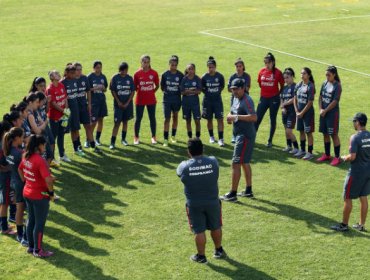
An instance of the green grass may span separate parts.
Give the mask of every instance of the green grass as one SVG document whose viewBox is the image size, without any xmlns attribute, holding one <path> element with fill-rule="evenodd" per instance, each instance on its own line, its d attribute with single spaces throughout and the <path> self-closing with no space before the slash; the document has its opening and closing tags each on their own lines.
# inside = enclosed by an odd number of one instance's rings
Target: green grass
<svg viewBox="0 0 370 280">
<path fill-rule="evenodd" d="M 187 259 L 195 250 L 185 213 L 183 189 L 174 169 L 186 157 L 185 142 L 185 123 L 180 121 L 178 138 L 184 140 L 167 148 L 150 145 L 149 125 L 146 114 L 142 126 L 142 145 L 123 147 L 111 152 L 104 146 L 105 156 L 101 157 L 91 153 L 84 159 L 73 157 L 73 161 L 54 172 L 58 179 L 56 189 L 62 200 L 52 203 L 44 239 L 46 248 L 56 251 L 55 257 L 45 260 L 32 259 L 12 238 L 0 236 L 0 271 L 2 278 L 73 279 L 346 279 L 366 279 L 369 256 L 369 233 L 350 232 L 343 234 L 331 232 L 328 227 L 340 219 L 342 203 L 341 195 L 343 180 L 349 165 L 343 164 L 338 168 L 295 160 L 280 151 L 284 144 L 284 134 L 280 119 L 274 142 L 276 146 L 268 151 L 264 147 L 268 131 L 268 115 L 263 122 L 257 138 L 253 162 L 253 184 L 257 198 L 253 200 L 242 199 L 236 204 L 223 204 L 224 246 L 231 258 L 226 261 L 210 260 L 208 267 L 194 264 Z M 234 70 L 233 61 L 240 56 L 245 59 L 247 70 L 252 76 L 251 94 L 257 106 L 258 94 L 256 75 L 261 66 L 265 50 L 199 34 L 201 30 L 238 26 L 370 14 L 369 2 L 357 0 L 300 2 L 294 1 L 197 1 L 193 0 L 177 1 L 81 1 L 0 1 L 1 50 L 0 59 L 0 113 L 5 113 L 11 103 L 19 101 L 29 88 L 34 76 L 46 76 L 47 71 L 54 68 L 61 70 L 67 62 L 77 60 L 83 64 L 85 73 L 90 71 L 93 59 L 103 60 L 103 71 L 109 78 L 114 74 L 120 61 L 125 60 L 129 63 L 131 75 L 139 66 L 140 54 L 149 53 L 152 57 L 152 67 L 161 73 L 166 69 L 169 55 L 179 54 L 181 70 L 191 61 L 196 64 L 198 74 L 205 73 L 207 57 L 212 54 L 218 62 L 218 70 L 228 78 Z M 369 17 L 334 21 L 217 31 L 219 35 L 250 42 L 324 61 L 368 73 Z M 356 111 L 364 111 L 369 115 L 370 102 L 368 84 L 370 78 L 340 70 L 343 87 L 340 135 L 342 142 L 342 153 L 346 153 L 349 137 L 353 132 L 349 119 Z M 223 149 L 209 145 L 205 122 L 202 121 L 202 137 L 206 144 L 206 153 L 217 157 L 221 166 L 219 184 L 221 193 L 227 192 L 230 183 L 232 146 L 228 145 Z M 298 74 L 301 67 L 310 66 L 319 85 L 325 77 L 325 66 L 276 53 L 279 69 L 292 65 Z M 107 93 L 110 115 L 105 121 L 102 143 L 108 144 L 112 126 L 112 97 Z M 160 101 L 157 109 L 158 139 L 162 134 L 162 109 Z M 315 154 L 323 152 L 322 136 L 315 132 Z M 355 201 L 351 223 L 357 222 L 359 209 Z M 67 153 L 72 156 L 71 140 L 66 136 Z M 128 140 L 133 138 L 133 122 L 129 123 Z M 230 99 L 225 90 L 224 97 L 225 111 Z M 227 126 L 225 133 L 227 141 L 231 135 L 231 127 Z M 211 256 L 213 248 L 209 241 L 206 255 Z"/>
</svg>

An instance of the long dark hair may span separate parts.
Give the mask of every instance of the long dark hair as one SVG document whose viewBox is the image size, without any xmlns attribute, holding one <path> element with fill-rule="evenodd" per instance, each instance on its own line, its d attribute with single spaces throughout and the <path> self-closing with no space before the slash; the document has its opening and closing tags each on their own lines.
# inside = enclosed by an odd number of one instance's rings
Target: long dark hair
<svg viewBox="0 0 370 280">
<path fill-rule="evenodd" d="M 272 69 L 273 77 L 275 73 L 275 69 L 276 61 L 274 55 L 270 52 L 268 52 L 264 58 L 265 59 L 270 61 L 270 63 L 271 61 L 273 65 Z"/>
<path fill-rule="evenodd" d="M 188 76 L 188 70 L 189 66 L 195 67 L 194 68 L 195 71 L 196 67 L 194 63 L 189 63 L 186 67 L 185 72 L 184 70 L 184 75 L 187 76 Z"/>
<path fill-rule="evenodd" d="M 23 101 L 27 103 L 28 104 L 37 100 L 38 99 L 40 98 L 36 95 L 38 94 L 32 93 L 28 94 L 28 95 L 24 97 Z"/>
<path fill-rule="evenodd" d="M 315 81 L 314 83 L 314 77 L 313 77 L 311 69 L 307 67 L 303 67 L 303 70 L 307 73 L 309 77 L 309 81 L 313 83 L 314 85 Z"/>
<path fill-rule="evenodd" d="M 13 142 L 16 137 L 22 137 L 24 133 L 22 128 L 12 127 L 9 132 L 6 132 L 3 139 L 2 148 L 5 156 L 8 156 L 10 153 L 11 147 Z"/>
<path fill-rule="evenodd" d="M 294 78 L 295 78 L 295 74 L 294 70 L 290 67 L 287 68 L 286 67 L 283 74 L 286 74 Z"/>
<path fill-rule="evenodd" d="M 10 110 L 11 111 L 16 111 L 20 112 L 20 113 L 25 111 L 28 105 L 27 102 L 21 101 L 20 103 L 11 105 Z"/>
<path fill-rule="evenodd" d="M 333 74 L 336 81 L 340 83 L 341 82 L 340 77 L 339 77 L 337 68 L 333 65 L 331 66 L 329 66 L 326 71 L 327 71 Z"/>
<path fill-rule="evenodd" d="M 40 91 L 39 91 L 35 93 L 39 100 L 40 101 L 44 100 L 45 98 L 46 100 L 46 97 L 44 93 Z"/>
<path fill-rule="evenodd" d="M 0 121 L 0 141 L 2 141 L 3 137 L 4 134 L 11 129 L 11 127 L 10 123 L 2 121 L 1 123 Z"/>
<path fill-rule="evenodd" d="M 39 151 L 39 146 L 44 144 L 46 143 L 46 139 L 42 135 L 38 135 L 32 134 L 30 137 L 28 144 L 27 144 L 24 156 L 28 160 L 31 156 Z"/>
<path fill-rule="evenodd" d="M 35 77 L 32 83 L 31 87 L 29 91 L 29 93 L 34 92 L 38 91 L 37 90 L 37 85 L 42 84 L 40 83 L 45 83 L 46 85 L 46 80 L 42 77 Z"/>
<path fill-rule="evenodd" d="M 7 113 L 3 115 L 3 121 L 6 122 L 10 123 L 11 125 L 12 126 L 13 126 L 13 122 L 14 122 L 20 118 L 21 116 L 19 111 L 12 111 L 9 113 Z"/>
</svg>

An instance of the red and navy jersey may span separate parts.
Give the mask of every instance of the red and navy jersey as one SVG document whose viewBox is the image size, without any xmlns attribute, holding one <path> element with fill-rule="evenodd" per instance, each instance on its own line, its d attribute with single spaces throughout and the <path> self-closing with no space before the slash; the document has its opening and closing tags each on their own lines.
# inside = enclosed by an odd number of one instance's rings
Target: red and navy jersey
<svg viewBox="0 0 370 280">
<path fill-rule="evenodd" d="M 258 77 L 258 83 L 261 89 L 261 96 L 266 98 L 270 98 L 279 95 L 280 92 L 279 85 L 282 89 L 284 85 L 284 80 L 282 72 L 277 68 L 275 68 L 274 72 L 266 68 L 262 68 L 259 72 Z"/>
<path fill-rule="evenodd" d="M 326 109 L 334 100 L 338 102 L 334 109 L 332 110 L 338 110 L 339 108 L 339 103 L 341 95 L 342 89 L 341 85 L 340 83 L 336 81 L 333 83 L 327 81 L 322 84 L 322 86 L 320 92 L 320 96 L 322 109 Z"/>
<path fill-rule="evenodd" d="M 155 70 L 151 69 L 145 72 L 143 69 L 139 69 L 134 75 L 134 82 L 136 91 L 136 95 L 135 104 L 138 105 L 153 105 L 157 103 L 155 95 L 155 88 L 160 85 L 159 84 L 159 78 L 158 74 Z"/>
<path fill-rule="evenodd" d="M 309 80 L 308 84 L 304 84 L 303 81 L 296 85 L 295 90 L 295 95 L 297 99 L 297 108 L 300 113 L 305 107 L 309 101 L 313 101 L 314 100 L 315 90 L 315 85 L 311 82 Z M 311 109 L 313 109 L 313 106 L 311 106 Z"/>
<path fill-rule="evenodd" d="M 56 87 L 52 84 L 50 84 L 46 90 L 47 97 L 48 96 L 50 96 L 51 100 L 51 102 L 55 102 L 57 105 L 63 109 L 66 107 L 67 99 L 67 94 L 65 88 L 63 84 L 59 82 L 57 87 L 56 85 Z M 63 115 L 63 113 L 57 110 L 51 105 L 50 104 L 48 115 L 49 119 L 56 121 L 59 121 L 60 119 Z"/>
</svg>

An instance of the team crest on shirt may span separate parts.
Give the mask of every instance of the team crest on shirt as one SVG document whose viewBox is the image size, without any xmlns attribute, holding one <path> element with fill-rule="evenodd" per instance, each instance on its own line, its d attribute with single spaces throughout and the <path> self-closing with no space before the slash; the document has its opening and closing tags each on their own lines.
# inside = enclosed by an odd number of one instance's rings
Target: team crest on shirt
<svg viewBox="0 0 370 280">
<path fill-rule="evenodd" d="M 102 79 L 101 78 L 101 83 L 104 84 L 104 80 Z"/>
<path fill-rule="evenodd" d="M 174 79 L 178 82 L 179 81 L 179 77 L 177 77 Z"/>
<path fill-rule="evenodd" d="M 75 81 L 74 86 L 75 87 L 77 87 L 77 83 Z"/>
<path fill-rule="evenodd" d="M 216 77 L 215 82 L 218 83 L 219 81 L 218 77 L 217 79 Z"/>
<path fill-rule="evenodd" d="M 85 86 L 85 82 L 83 80 L 82 85 L 83 86 Z"/>
<path fill-rule="evenodd" d="M 127 85 L 131 84 L 130 83 L 130 81 L 126 81 Z"/>
<path fill-rule="evenodd" d="M 202 160 L 197 160 L 198 163 L 202 163 Z"/>
<path fill-rule="evenodd" d="M 196 86 L 196 82 L 192 82 L 192 86 Z"/>
<path fill-rule="evenodd" d="M 153 80 L 151 79 L 153 79 L 153 75 L 149 75 L 149 79 Z"/>
</svg>

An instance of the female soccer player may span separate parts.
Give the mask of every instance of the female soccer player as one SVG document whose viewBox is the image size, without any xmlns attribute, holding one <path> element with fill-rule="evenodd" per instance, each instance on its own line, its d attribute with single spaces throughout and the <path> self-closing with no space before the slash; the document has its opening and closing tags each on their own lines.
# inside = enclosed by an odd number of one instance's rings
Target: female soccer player
<svg viewBox="0 0 370 280">
<path fill-rule="evenodd" d="M 295 85 L 294 80 L 295 74 L 293 68 L 286 68 L 283 75 L 284 77 L 285 85 L 280 95 L 280 105 L 282 113 L 282 119 L 285 130 L 287 145 L 288 146 L 282 150 L 294 154 L 299 151 L 297 141 L 293 131 L 296 121 L 296 115 L 293 102 L 294 102 L 294 92 L 296 84 Z M 294 148 L 292 148 L 292 143 L 293 145 Z"/>
<path fill-rule="evenodd" d="M 174 55 L 169 59 L 169 70 L 163 73 L 161 79 L 161 89 L 163 93 L 163 100 L 164 124 L 164 141 L 163 146 L 168 146 L 169 131 L 171 116 L 171 112 L 173 120 L 172 124 L 171 143 L 177 143 L 175 136 L 176 136 L 178 121 L 178 113 L 181 107 L 181 94 L 180 85 L 182 80 L 184 76 L 177 68 L 179 61 L 178 56 Z"/>
<path fill-rule="evenodd" d="M 312 75 L 312 72 L 309 68 L 305 67 L 301 71 L 301 75 L 302 81 L 297 85 L 295 89 L 294 106 L 297 117 L 297 130 L 300 131 L 300 140 L 301 150 L 294 154 L 295 157 L 299 158 L 303 157 L 304 160 L 309 160 L 313 158 L 313 137 L 312 133 L 314 132 L 314 109 L 313 104 L 315 92 L 315 88 L 314 79 Z M 308 151 L 306 154 L 306 135 L 308 140 Z"/>
<path fill-rule="evenodd" d="M 41 77 L 35 77 L 32 83 L 31 88 L 30 87 L 29 93 L 35 93 L 39 91 L 44 92 L 45 94 L 46 88 L 46 82 L 45 78 Z"/>
<path fill-rule="evenodd" d="M 132 100 L 135 92 L 135 87 L 133 78 L 128 74 L 128 65 L 126 62 L 122 62 L 119 66 L 118 73 L 113 76 L 110 82 L 110 89 L 112 94 L 114 98 L 114 125 L 111 140 L 110 149 L 114 149 L 117 135 L 121 122 L 122 126 L 121 143 L 125 146 L 129 145 L 126 140 L 127 130 L 127 124 L 129 120 L 133 119 L 133 104 Z"/>
<path fill-rule="evenodd" d="M 225 81 L 223 75 L 216 71 L 216 61 L 211 55 L 207 61 L 208 73 L 204 74 L 201 80 L 202 82 L 202 90 L 204 94 L 202 105 L 203 108 L 202 113 L 203 118 L 207 119 L 207 127 L 209 132 L 210 138 L 209 142 L 212 144 L 216 142 L 215 141 L 213 130 L 213 115 L 217 119 L 218 127 L 218 143 L 220 147 L 224 146 L 224 141 L 223 137 L 224 133 L 224 124 L 223 119 L 224 115 L 223 108 L 223 104 L 221 94 L 225 86 Z"/>
<path fill-rule="evenodd" d="M 11 188 L 15 190 L 16 202 L 16 215 L 17 237 L 17 241 L 21 243 L 24 246 L 28 246 L 28 243 L 26 233 L 24 230 L 23 220 L 25 207 L 25 202 L 23 196 L 23 190 L 24 184 L 19 175 L 18 170 L 19 165 L 22 159 L 22 151 L 20 148 L 23 142 L 23 137 L 24 133 L 22 128 L 14 127 L 4 135 L 3 144 L 3 151 L 7 161 L 11 169 L 11 173 L 10 184 Z"/>
<path fill-rule="evenodd" d="M 196 128 L 196 137 L 200 139 L 201 131 L 201 127 L 200 122 L 201 116 L 200 112 L 199 95 L 202 89 L 202 83 L 200 78 L 196 74 L 196 69 L 195 64 L 191 63 L 187 65 L 185 72 L 185 76 L 182 80 L 180 87 L 183 98 L 182 99 L 182 103 L 183 117 L 186 121 L 187 129 L 187 133 L 190 140 L 192 138 L 192 134 L 191 117 L 193 116 Z"/>
<path fill-rule="evenodd" d="M 258 76 L 258 82 L 261 89 L 261 95 L 259 103 L 257 107 L 257 121 L 255 124 L 257 131 L 262 120 L 267 110 L 269 110 L 270 118 L 270 133 L 267 145 L 267 147 L 272 147 L 272 141 L 276 128 L 276 119 L 279 107 L 280 107 L 280 94 L 284 86 L 284 81 L 282 73 L 275 65 L 275 58 L 272 53 L 268 53 L 264 58 L 265 67 L 260 70 Z"/>
<path fill-rule="evenodd" d="M 49 209 L 49 200 L 54 198 L 53 183 L 55 179 L 50 173 L 47 163 L 42 157 L 41 154 L 45 152 L 45 147 L 46 141 L 44 137 L 39 135 L 32 135 L 29 142 L 26 147 L 24 157 L 19 166 L 18 172 L 21 178 L 25 183 L 23 193 L 27 206 L 28 212 L 27 235 L 29 246 L 27 252 L 34 255 L 35 257 L 44 258 L 52 256 L 53 252 L 43 250 L 42 245 L 43 233 Z"/>
<path fill-rule="evenodd" d="M 234 65 L 235 65 L 236 72 L 230 76 L 228 83 L 228 90 L 231 94 L 231 104 L 233 103 L 234 95 L 232 94 L 231 85 L 232 81 L 237 78 L 242 79 L 245 81 L 245 91 L 249 96 L 249 92 L 251 85 L 251 78 L 249 74 L 245 72 L 245 66 L 244 61 L 240 58 L 239 58 L 235 61 Z M 232 144 L 236 143 L 235 142 L 235 135 L 233 135 L 231 141 Z"/>
<path fill-rule="evenodd" d="M 134 142 L 135 145 L 139 144 L 139 138 L 140 126 L 144 111 L 146 105 L 150 121 L 150 126 L 152 135 L 151 142 L 153 144 L 157 144 L 156 135 L 156 119 L 155 115 L 156 105 L 156 99 L 155 94 L 159 87 L 159 77 L 157 72 L 151 68 L 150 61 L 150 57 L 147 55 L 143 55 L 140 60 L 141 62 L 141 67 L 134 75 L 134 80 L 136 92 L 137 92 L 135 101 L 136 107 L 135 133 Z"/>
<path fill-rule="evenodd" d="M 58 71 L 54 70 L 49 72 L 49 76 L 51 83 L 48 87 L 46 91 L 47 96 L 50 98 L 50 108 L 48 112 L 48 117 L 50 122 L 50 126 L 54 137 L 57 143 L 59 152 L 60 160 L 67 162 L 72 162 L 65 153 L 64 144 L 64 140 L 65 128 L 63 125 L 63 117 L 68 108 L 67 95 L 64 85 L 60 82 L 60 75 Z"/>
<path fill-rule="evenodd" d="M 101 145 L 100 139 L 103 128 L 103 123 L 104 117 L 108 116 L 108 112 L 105 93 L 108 87 L 108 83 L 106 77 L 102 72 L 102 61 L 95 61 L 93 64 L 93 72 L 88 75 L 88 79 L 91 93 L 91 120 L 92 124 L 91 125 L 92 135 L 97 125 L 97 128 L 95 142 L 97 146 Z"/>
<path fill-rule="evenodd" d="M 22 127 L 23 119 L 22 115 L 17 111 L 12 111 L 8 113 L 7 113 L 3 116 L 3 120 L 4 122 L 8 122 L 11 126 L 12 127 L 17 127 L 21 128 Z"/>
<path fill-rule="evenodd" d="M 329 66 L 326 72 L 326 76 L 327 80 L 323 84 L 321 88 L 319 101 L 320 115 L 320 124 L 319 131 L 323 134 L 324 138 L 324 142 L 325 152 L 321 157 L 316 160 L 320 162 L 327 161 L 331 159 L 330 152 L 330 139 L 331 137 L 334 145 L 334 152 L 335 156 L 329 165 L 336 166 L 340 164 L 340 140 L 338 135 L 339 127 L 339 103 L 341 95 L 342 89 L 340 80 L 336 66 Z"/>
</svg>

